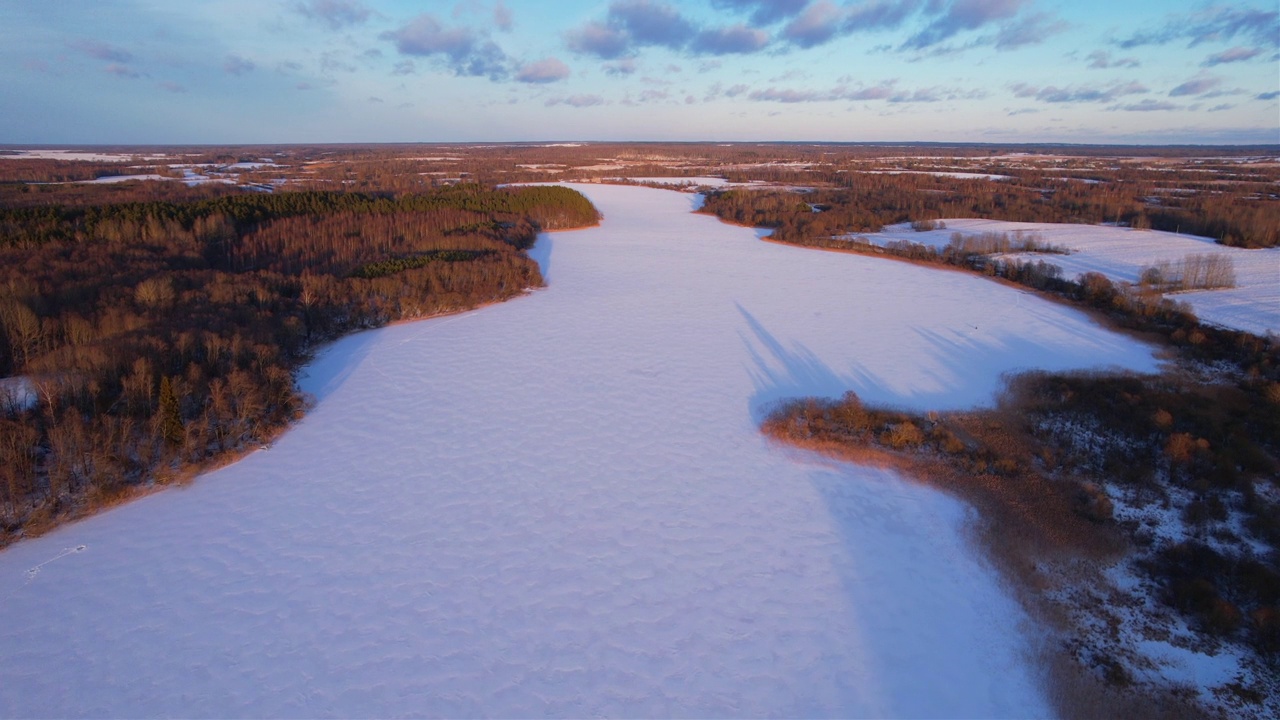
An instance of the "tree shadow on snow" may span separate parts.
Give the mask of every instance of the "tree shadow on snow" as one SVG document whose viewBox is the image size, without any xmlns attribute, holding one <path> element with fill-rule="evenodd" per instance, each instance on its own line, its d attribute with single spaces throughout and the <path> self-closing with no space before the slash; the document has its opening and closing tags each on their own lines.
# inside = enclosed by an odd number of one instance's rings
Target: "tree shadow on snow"
<svg viewBox="0 0 1280 720">
<path fill-rule="evenodd" d="M 333 342 L 316 352 L 315 357 L 299 374 L 297 383 L 300 389 L 315 399 L 318 404 L 342 386 L 361 364 L 377 342 L 379 329 L 370 329 L 345 336 Z"/>
<path fill-rule="evenodd" d="M 992 405 L 1006 375 L 1027 370 L 1114 369 L 1114 363 L 1142 367 L 1140 355 L 1151 351 L 1131 338 L 1092 327 L 1087 319 L 1066 317 L 1053 313 L 1034 313 L 1035 323 L 1048 323 L 1053 331 L 1046 337 L 1026 332 L 1026 326 L 1007 326 L 1002 315 L 982 324 L 941 330 L 927 327 L 908 328 L 925 343 L 908 343 L 915 350 L 904 349 L 903 363 L 889 376 L 872 371 L 852 357 L 840 371 L 828 364 L 802 343 L 783 338 L 768 329 L 740 304 L 735 303 L 748 329 L 739 333 L 750 357 L 746 367 L 756 389 L 748 404 L 753 421 L 762 422 L 781 402 L 809 397 L 837 398 L 851 390 L 866 403 L 920 410 L 945 410 Z"/>
<path fill-rule="evenodd" d="M 806 397 L 838 397 L 855 385 L 856 378 L 841 376 L 821 360 L 803 344 L 796 342 L 785 344 L 739 303 L 734 304 L 746 322 L 749 333 L 739 333 L 751 359 L 747 369 L 755 387 L 755 392 L 749 402 L 750 413 L 756 422 L 761 422 L 780 402 Z"/>
<path fill-rule="evenodd" d="M 535 244 L 530 249 L 526 251 L 528 256 L 537 263 L 541 274 L 545 282 L 550 282 L 549 278 L 550 274 L 551 258 L 554 242 L 550 233 L 544 232 L 538 234 Z"/>
<path fill-rule="evenodd" d="M 922 372 L 927 381 L 907 394 L 900 393 L 899 401 L 909 401 L 913 408 L 942 410 L 991 405 L 1008 375 L 1034 370 L 1063 371 L 1078 369 L 1119 370 L 1119 365 L 1103 363 L 1103 358 L 1136 360 L 1132 353 L 1136 344 L 1132 339 L 1065 322 L 1056 325 L 1070 337 L 1046 342 L 1012 330 L 1003 330 L 969 337 L 916 327 L 913 331 L 929 344 L 934 362 Z"/>
</svg>

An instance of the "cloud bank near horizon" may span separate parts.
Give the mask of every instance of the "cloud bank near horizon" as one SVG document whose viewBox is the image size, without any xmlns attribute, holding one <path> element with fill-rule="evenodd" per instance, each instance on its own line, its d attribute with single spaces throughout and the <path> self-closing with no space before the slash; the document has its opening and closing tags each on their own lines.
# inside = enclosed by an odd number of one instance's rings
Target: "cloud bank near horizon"
<svg viewBox="0 0 1280 720">
<path fill-rule="evenodd" d="M 1242 142 L 1279 142 L 1276 65 L 1280 60 L 1280 13 L 1262 0 L 1235 4 L 1142 0 L 1121 4 L 1087 0 L 1067 7 L 1041 0 L 710 0 L 676 3 L 659 0 L 564 0 L 551 6 L 529 0 L 466 0 L 426 3 L 403 0 L 215 0 L 190 7 L 151 0 L 123 0 L 117 7 L 79 10 L 61 5 L 0 8 L 0 60 L 12 70 L 0 77 L 0 90 L 21 109 L 0 120 L 0 142 L 115 140 L 123 132 L 159 131 L 162 136 L 221 139 L 267 123 L 315 139 L 505 138 L 532 137 L 630 138 L 935 139 L 1023 133 L 1029 140 L 1192 141 L 1235 136 Z"/>
</svg>

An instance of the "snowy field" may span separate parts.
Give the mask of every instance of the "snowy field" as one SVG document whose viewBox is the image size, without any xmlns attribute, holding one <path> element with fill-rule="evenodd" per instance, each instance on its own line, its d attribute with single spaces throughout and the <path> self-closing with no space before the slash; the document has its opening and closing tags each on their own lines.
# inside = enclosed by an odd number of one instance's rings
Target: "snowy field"
<svg viewBox="0 0 1280 720">
<path fill-rule="evenodd" d="M 303 386 L 318 399 L 311 413 L 273 445 L 221 470 L 0 552 L 0 717 L 661 716 L 1045 716 L 1049 711 L 1031 655 L 1039 635 L 962 533 L 973 511 L 955 500 L 881 470 L 841 464 L 769 444 L 756 429 L 760 416 L 776 399 L 856 390 L 868 400 L 919 409 L 969 406 L 990 401 L 1002 373 L 1019 369 L 1115 366 L 1154 370 L 1151 349 L 1100 329 L 1079 313 L 967 274 L 759 242 L 754 232 L 690 212 L 702 197 L 646 187 L 576 185 L 605 215 L 599 227 L 542 237 L 534 251 L 550 286 L 527 297 L 468 313 L 358 334 L 331 345 L 308 370 Z"/>
<path fill-rule="evenodd" d="M 860 172 L 868 174 L 887 174 L 891 175 L 908 174 L 918 174 L 959 179 L 992 180 L 1007 180 L 1012 178 L 1006 175 L 955 171 L 923 171 L 901 170 L 865 170 Z"/>
<path fill-rule="evenodd" d="M 769 190 L 802 193 L 814 190 L 811 186 L 786 185 L 773 183 L 761 180 L 753 180 L 735 183 L 719 177 L 702 176 L 686 177 L 662 176 L 653 177 L 627 177 L 606 179 L 606 181 L 625 181 L 655 185 L 670 185 L 685 189 L 708 187 L 720 189 L 734 189 Z"/>
<path fill-rule="evenodd" d="M 246 162 L 220 166 L 209 164 L 189 164 L 173 165 L 169 167 L 182 170 L 182 178 L 153 174 L 107 176 L 96 178 L 88 183 L 113 183 L 139 180 L 144 181 L 170 180 L 181 181 L 190 186 L 212 183 L 237 184 L 240 170 L 285 167 L 268 162 Z M 209 168 L 218 168 L 217 173 Z"/>
<path fill-rule="evenodd" d="M 876 245 L 899 239 L 941 248 L 949 242 L 953 233 L 1036 233 L 1046 244 L 1067 247 L 1071 255 L 1011 255 L 1024 260 L 1041 260 L 1062 267 L 1065 277 L 1074 278 L 1086 272 L 1097 272 L 1117 281 L 1133 283 L 1138 281 L 1143 268 L 1164 261 L 1175 263 L 1189 255 L 1220 254 L 1230 258 L 1235 269 L 1236 287 L 1228 289 L 1192 291 L 1176 294 L 1175 298 L 1190 305 L 1198 317 L 1204 321 L 1261 335 L 1280 332 L 1280 248 L 1244 249 L 1220 245 L 1208 238 L 1158 231 L 1094 225 L 1035 223 L 971 219 L 945 219 L 946 229 L 920 232 L 913 231 L 908 224 L 889 226 L 883 232 L 863 235 Z"/>
<path fill-rule="evenodd" d="M 29 150 L 9 150 L 0 155 L 0 159 L 47 159 L 73 161 L 113 162 L 122 162 L 140 160 L 160 160 L 167 159 L 167 155 L 145 154 L 110 153 L 59 149 L 31 149 Z"/>
<path fill-rule="evenodd" d="M 657 177 L 627 177 L 619 179 L 640 183 L 644 183 L 692 187 L 701 186 L 715 187 L 719 188 L 731 185 L 726 179 L 719 177 L 685 177 L 659 176 Z"/>
<path fill-rule="evenodd" d="M 110 184 L 135 181 L 180 181 L 189 186 L 211 183 L 238 184 L 239 171 L 280 168 L 286 167 L 276 163 L 270 158 L 259 158 L 258 160 L 221 165 L 210 163 L 171 163 L 168 167 L 182 170 L 182 177 L 174 177 L 153 173 L 102 176 L 91 180 L 42 183 L 51 185 L 80 183 L 97 184 Z M 130 155 L 122 153 L 102 153 L 55 149 L 51 150 L 17 150 L 0 153 L 0 161 L 8 159 L 52 159 L 74 161 L 118 162 L 133 161 L 163 161 L 171 158 L 165 155 Z"/>
<path fill-rule="evenodd" d="M 104 176 L 81 182 L 92 184 L 113 184 L 122 182 L 139 181 L 159 181 L 177 179 L 157 174 L 136 174 L 134 175 L 120 175 Z M 57 183 L 60 184 L 69 184 L 67 183 Z"/>
</svg>

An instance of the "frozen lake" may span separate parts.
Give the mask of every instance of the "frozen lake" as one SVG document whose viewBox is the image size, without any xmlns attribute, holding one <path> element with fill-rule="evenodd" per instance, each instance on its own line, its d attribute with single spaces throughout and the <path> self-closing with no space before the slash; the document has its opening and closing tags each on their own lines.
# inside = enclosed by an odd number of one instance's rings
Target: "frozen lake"
<svg viewBox="0 0 1280 720">
<path fill-rule="evenodd" d="M 473 312 L 358 334 L 334 344 L 310 367 L 303 385 L 319 399 L 313 412 L 271 447 L 217 472 L 0 552 L 0 716 L 1043 716 L 1049 712 L 1031 657 L 1036 631 L 963 537 L 966 506 L 887 472 L 838 464 L 768 444 L 756 428 L 761 413 L 779 398 L 856 390 L 867 399 L 920 408 L 988 403 L 1003 372 L 1029 367 L 1155 367 L 1150 349 L 1100 329 L 1078 313 L 979 278 L 888 261 L 760 243 L 753 231 L 689 213 L 699 196 L 640 187 L 582 186 L 605 217 L 600 227 L 543 237 L 535 250 L 550 286 L 527 297 Z"/>
</svg>

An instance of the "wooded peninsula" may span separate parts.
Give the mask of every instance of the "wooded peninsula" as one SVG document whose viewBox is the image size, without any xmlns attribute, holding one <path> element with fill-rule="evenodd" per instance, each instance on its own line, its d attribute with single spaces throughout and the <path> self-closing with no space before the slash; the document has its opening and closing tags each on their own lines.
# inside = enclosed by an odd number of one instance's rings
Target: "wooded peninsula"
<svg viewBox="0 0 1280 720">
<path fill-rule="evenodd" d="M 488 188 L 464 183 L 416 193 L 327 191 L 229 192 L 223 187 L 145 186 L 123 202 L 119 189 L 41 194 L 9 192 L 0 219 L 0 377 L 14 376 L 0 395 L 0 545 L 130 496 L 139 490 L 180 479 L 268 441 L 305 409 L 306 401 L 295 386 L 294 373 L 318 345 L 348 332 L 500 302 L 543 284 L 538 267 L 525 253 L 541 231 L 591 225 L 598 220 L 594 207 L 578 193 L 559 187 Z"/>
</svg>

